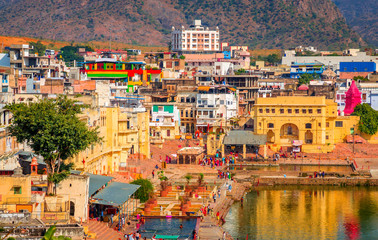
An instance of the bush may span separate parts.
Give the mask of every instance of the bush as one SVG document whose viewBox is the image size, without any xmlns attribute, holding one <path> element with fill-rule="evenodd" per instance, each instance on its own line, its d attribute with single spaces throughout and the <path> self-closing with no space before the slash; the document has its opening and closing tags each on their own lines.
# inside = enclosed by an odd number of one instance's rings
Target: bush
<svg viewBox="0 0 378 240">
<path fill-rule="evenodd" d="M 135 196 L 142 202 L 146 202 L 149 198 L 150 194 L 152 193 L 154 188 L 150 180 L 141 178 L 141 179 L 134 180 L 131 184 L 139 185 L 141 187 L 136 191 Z"/>
</svg>

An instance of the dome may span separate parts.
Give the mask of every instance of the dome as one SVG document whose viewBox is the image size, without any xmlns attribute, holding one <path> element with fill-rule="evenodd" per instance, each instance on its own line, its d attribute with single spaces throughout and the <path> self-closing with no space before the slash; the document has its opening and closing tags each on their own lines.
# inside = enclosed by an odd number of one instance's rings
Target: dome
<svg viewBox="0 0 378 240">
<path fill-rule="evenodd" d="M 306 91 L 310 88 L 306 85 L 304 84 L 300 86 L 299 85 L 298 90 Z"/>
</svg>

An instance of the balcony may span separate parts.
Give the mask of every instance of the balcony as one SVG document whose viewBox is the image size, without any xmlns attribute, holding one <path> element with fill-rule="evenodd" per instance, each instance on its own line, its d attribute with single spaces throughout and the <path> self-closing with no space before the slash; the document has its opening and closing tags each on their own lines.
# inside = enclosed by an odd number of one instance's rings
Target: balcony
<svg viewBox="0 0 378 240">
<path fill-rule="evenodd" d="M 175 122 L 150 122 L 149 125 L 151 127 L 159 127 L 157 126 L 164 127 L 173 127 L 175 126 Z"/>
</svg>

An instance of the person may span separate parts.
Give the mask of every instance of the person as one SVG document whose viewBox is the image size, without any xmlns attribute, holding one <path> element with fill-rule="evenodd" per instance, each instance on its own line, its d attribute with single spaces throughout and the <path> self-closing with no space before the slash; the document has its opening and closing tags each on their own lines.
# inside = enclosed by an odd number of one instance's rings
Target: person
<svg viewBox="0 0 378 240">
<path fill-rule="evenodd" d="M 138 230 L 135 235 L 136 240 L 139 240 L 140 236 L 140 234 Z"/>
<path fill-rule="evenodd" d="M 322 178 L 326 177 L 325 176 L 325 172 L 323 170 L 322 174 Z"/>
<path fill-rule="evenodd" d="M 179 227 L 180 227 L 180 231 L 181 230 L 183 229 L 183 225 L 181 223 Z"/>
<path fill-rule="evenodd" d="M 241 200 L 241 204 L 243 207 L 243 203 L 244 199 L 242 196 Z"/>
<path fill-rule="evenodd" d="M 216 202 L 216 195 L 214 193 L 213 198 L 215 204 Z"/>
<path fill-rule="evenodd" d="M 110 217 L 111 225 L 113 225 L 113 215 L 112 213 Z"/>
<path fill-rule="evenodd" d="M 153 169 L 152 174 L 153 179 L 154 179 L 155 173 Z"/>
<path fill-rule="evenodd" d="M 223 240 L 227 239 L 226 238 L 226 233 L 227 232 L 223 231 Z"/>
<path fill-rule="evenodd" d="M 156 234 L 154 234 L 151 240 L 156 240 Z"/>
<path fill-rule="evenodd" d="M 219 210 L 216 215 L 217 219 L 218 222 L 219 220 L 220 215 Z"/>
<path fill-rule="evenodd" d="M 134 234 L 129 234 L 129 240 L 134 240 L 133 235 Z"/>
<path fill-rule="evenodd" d="M 155 165 L 155 169 L 158 169 L 159 168 L 157 164 Z"/>
</svg>

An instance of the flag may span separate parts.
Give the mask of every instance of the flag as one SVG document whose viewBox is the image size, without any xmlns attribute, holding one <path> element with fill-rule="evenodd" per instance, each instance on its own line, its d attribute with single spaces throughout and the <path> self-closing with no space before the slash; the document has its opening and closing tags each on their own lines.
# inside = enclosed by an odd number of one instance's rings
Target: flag
<svg viewBox="0 0 378 240">
<path fill-rule="evenodd" d="M 83 162 L 82 160 L 83 164 L 84 166 L 85 164 L 85 160 L 83 156 Z"/>
<path fill-rule="evenodd" d="M 207 133 L 209 133 L 209 127 L 210 129 L 209 122 L 207 128 Z"/>
<path fill-rule="evenodd" d="M 220 128 L 222 131 L 222 122 L 221 120 Z"/>
</svg>

